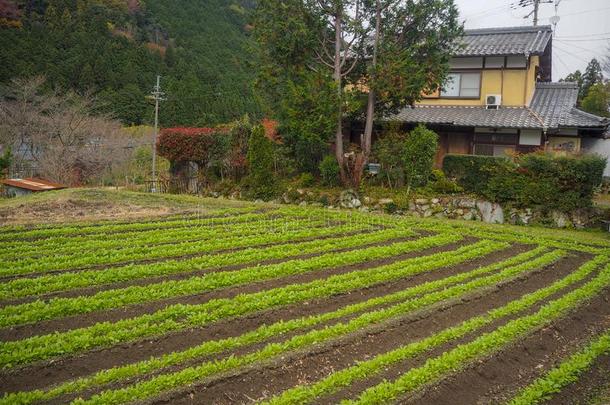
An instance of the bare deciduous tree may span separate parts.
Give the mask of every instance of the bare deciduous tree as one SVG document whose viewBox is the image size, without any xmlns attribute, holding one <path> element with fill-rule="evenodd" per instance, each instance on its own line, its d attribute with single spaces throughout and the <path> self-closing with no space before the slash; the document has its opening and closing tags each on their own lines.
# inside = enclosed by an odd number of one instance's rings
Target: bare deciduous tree
<svg viewBox="0 0 610 405">
<path fill-rule="evenodd" d="M 18 171 L 28 166 L 32 167 L 31 174 L 71 185 L 97 182 L 115 166 L 127 160 L 131 154 L 130 139 L 122 129 L 120 122 L 103 115 L 97 114 L 95 100 L 89 95 L 80 95 L 70 92 L 62 94 L 58 91 L 43 91 L 45 78 L 38 77 L 31 79 L 16 79 L 3 92 L 0 102 L 0 145 L 12 148 L 14 157 L 13 165 Z"/>
</svg>

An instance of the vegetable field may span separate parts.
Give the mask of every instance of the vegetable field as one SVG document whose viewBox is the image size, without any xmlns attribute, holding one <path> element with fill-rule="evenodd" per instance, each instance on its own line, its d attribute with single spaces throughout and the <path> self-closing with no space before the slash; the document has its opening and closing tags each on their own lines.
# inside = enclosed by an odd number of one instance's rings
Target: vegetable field
<svg viewBox="0 0 610 405">
<path fill-rule="evenodd" d="M 206 210 L 205 215 L 162 216 L 146 219 L 0 227 L 0 404 L 64 403 L 91 404 L 156 403 L 242 404 L 380 403 L 467 404 L 608 403 L 610 392 L 610 239 L 601 234 L 394 217 L 314 208 L 256 205 Z"/>
</svg>

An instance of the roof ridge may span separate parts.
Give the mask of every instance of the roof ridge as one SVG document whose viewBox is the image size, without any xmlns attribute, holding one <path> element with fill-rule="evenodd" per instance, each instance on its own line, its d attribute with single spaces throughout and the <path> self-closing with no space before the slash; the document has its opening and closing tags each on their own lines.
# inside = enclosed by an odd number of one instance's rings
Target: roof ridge
<svg viewBox="0 0 610 405">
<path fill-rule="evenodd" d="M 553 88 L 558 89 L 556 88 L 562 89 L 560 88 L 571 89 L 577 89 L 579 85 L 575 82 L 537 82 L 536 84 L 536 88 L 544 89 L 545 88 Z"/>
<path fill-rule="evenodd" d="M 469 29 L 464 31 L 464 36 L 475 35 L 483 35 L 496 34 L 515 33 L 538 32 L 548 31 L 546 32 L 552 32 L 552 28 L 551 25 L 544 25 L 540 26 L 521 26 L 499 27 L 493 27 L 473 29 Z"/>
</svg>

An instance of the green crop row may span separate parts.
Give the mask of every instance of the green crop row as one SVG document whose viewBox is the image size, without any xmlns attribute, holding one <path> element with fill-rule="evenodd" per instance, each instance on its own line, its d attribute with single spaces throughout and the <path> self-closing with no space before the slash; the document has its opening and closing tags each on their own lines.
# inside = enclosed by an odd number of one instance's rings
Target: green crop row
<svg viewBox="0 0 610 405">
<path fill-rule="evenodd" d="M 285 321 L 280 321 L 270 325 L 263 325 L 255 330 L 236 337 L 232 337 L 214 341 L 208 341 L 184 351 L 167 354 L 159 357 L 102 371 L 91 376 L 78 379 L 61 384 L 52 388 L 47 391 L 41 390 L 11 394 L 5 397 L 5 403 L 18 403 L 23 404 L 52 399 L 62 395 L 68 394 L 103 385 L 120 381 L 153 372 L 164 368 L 198 360 L 210 355 L 235 349 L 264 341 L 268 339 L 351 315 L 371 308 L 398 302 L 420 295 L 433 292 L 472 278 L 493 272 L 531 260 L 545 253 L 546 248 L 536 248 L 503 261 L 453 276 L 419 285 L 387 295 L 369 299 L 363 302 L 346 306 L 331 312 Z M 560 252 L 553 252 L 552 258 L 556 258 Z"/>
<path fill-rule="evenodd" d="M 323 221 L 314 221 L 300 227 L 292 227 L 284 232 L 273 232 L 268 228 L 266 233 L 261 227 L 255 232 L 247 232 L 244 228 L 242 233 L 238 227 L 234 232 L 222 234 L 218 231 L 218 238 L 205 238 L 201 240 L 189 241 L 177 241 L 176 243 L 159 245 L 137 245 L 133 246 L 127 242 L 123 241 L 125 246 L 121 249 L 75 252 L 62 255 L 49 254 L 38 257 L 30 257 L 17 260 L 0 261 L 0 267 L 9 268 L 11 273 L 20 274 L 80 268 L 98 265 L 121 263 L 133 260 L 143 259 L 147 260 L 196 254 L 218 250 L 224 250 L 228 247 L 237 248 L 254 244 L 261 244 L 272 243 L 275 239 L 297 234 L 304 231 L 312 231 L 322 229 L 336 229 L 341 227 L 334 227 L 320 228 L 325 225 Z M 344 227 L 343 230 L 351 229 L 351 227 Z"/>
<path fill-rule="evenodd" d="M 427 219 L 423 222 L 421 219 L 417 222 L 411 222 L 412 226 L 417 228 L 438 231 L 453 232 L 457 232 L 481 238 L 507 241 L 515 243 L 523 243 L 527 244 L 535 240 L 538 244 L 550 247 L 580 251 L 596 254 L 610 254 L 607 240 L 599 237 L 593 237 L 586 233 L 579 233 L 577 238 L 574 234 L 568 235 L 563 235 L 561 231 L 532 227 L 525 228 L 521 227 L 504 225 L 500 233 L 490 224 L 459 221 L 440 221 Z"/>
<path fill-rule="evenodd" d="M 290 404 L 305 404 L 310 403 L 323 396 L 331 394 L 351 385 L 355 382 L 365 380 L 381 373 L 389 367 L 405 360 L 426 352 L 458 339 L 503 318 L 522 312 L 535 304 L 584 279 L 606 261 L 606 257 L 586 263 L 573 273 L 547 287 L 526 295 L 499 308 L 494 309 L 481 316 L 476 316 L 456 326 L 448 328 L 424 339 L 405 345 L 386 353 L 381 354 L 369 360 L 363 361 L 351 367 L 338 371 L 319 381 L 310 385 L 298 386 L 264 402 L 269 405 Z"/>
<path fill-rule="evenodd" d="M 363 314 L 345 323 L 341 322 L 316 330 L 292 337 L 285 342 L 269 344 L 259 351 L 242 356 L 207 362 L 172 373 L 158 376 L 144 382 L 135 384 L 127 388 L 106 391 L 94 396 L 89 401 L 80 401 L 76 403 L 101 404 L 114 404 L 123 403 L 129 400 L 150 398 L 165 391 L 193 383 L 215 373 L 266 360 L 289 352 L 303 349 L 329 341 L 387 321 L 398 318 L 441 302 L 462 297 L 479 289 L 491 286 L 513 277 L 529 269 L 552 262 L 562 256 L 562 252 L 552 252 L 542 258 L 534 260 L 532 266 L 528 263 L 508 268 L 499 273 L 439 291 L 426 294 L 418 298 L 406 301 L 396 305 Z"/>
<path fill-rule="evenodd" d="M 484 334 L 469 343 L 461 345 L 435 358 L 428 359 L 423 366 L 412 369 L 391 383 L 387 381 L 365 390 L 355 401 L 344 401 L 344 404 L 380 404 L 395 401 L 400 396 L 421 388 L 426 385 L 439 380 L 448 374 L 457 372 L 478 359 L 492 355 L 513 342 L 530 334 L 539 329 L 564 316 L 590 299 L 598 295 L 610 285 L 610 265 L 607 265 L 597 277 L 580 288 L 571 292 L 556 300 L 550 302 L 534 314 L 511 321 L 492 332 Z"/>
<path fill-rule="evenodd" d="M 316 271 L 367 262 L 378 259 L 392 257 L 402 253 L 417 251 L 458 241 L 462 238 L 457 235 L 441 235 L 400 242 L 396 242 L 386 246 L 375 246 L 356 250 L 352 250 L 339 254 L 332 252 L 305 259 L 295 259 L 267 265 L 258 265 L 234 271 L 213 272 L 183 280 L 171 280 L 150 284 L 102 291 L 90 296 L 83 296 L 72 298 L 54 298 L 47 301 L 39 300 L 23 304 L 3 306 L 0 310 L 0 327 L 6 327 L 103 310 L 122 307 L 129 305 L 182 296 L 198 294 L 218 289 L 236 286 Z M 360 239 L 354 235 L 354 240 Z"/>
<path fill-rule="evenodd" d="M 102 271 L 94 270 L 46 275 L 33 278 L 21 278 L 8 281 L 0 285 L 0 300 L 4 300 L 68 290 L 76 288 L 90 287 L 139 279 L 204 270 L 233 265 L 252 263 L 275 259 L 280 259 L 298 255 L 318 253 L 339 249 L 353 248 L 364 245 L 388 241 L 392 239 L 412 236 L 413 232 L 408 230 L 392 229 L 388 229 L 374 232 L 305 241 L 301 242 L 296 238 L 287 243 L 262 247 L 253 247 L 242 250 L 237 254 L 231 252 L 200 256 L 182 260 L 172 260 L 148 264 L 131 264 L 126 266 L 106 268 Z"/>
<path fill-rule="evenodd" d="M 509 403 L 509 405 L 535 405 L 551 398 L 556 394 L 560 392 L 562 388 L 571 383 L 578 381 L 580 375 L 591 367 L 600 356 L 610 354 L 610 329 L 588 345 L 582 350 L 572 355 L 557 367 L 549 371 L 546 375 L 536 380 L 530 385 L 524 389 L 514 398 Z"/>
<path fill-rule="evenodd" d="M 236 210 L 222 210 L 215 212 L 208 216 L 204 216 L 194 219 L 190 217 L 186 219 L 178 219 L 171 221 L 158 221 L 144 222 L 140 221 L 124 224 L 110 224 L 98 226 L 88 226 L 68 225 L 56 228 L 27 230 L 19 232 L 17 239 L 14 233 L 0 233 L 0 241 L 9 241 L 57 237 L 59 236 L 107 234 L 126 231 L 144 231 L 154 229 L 164 229 L 179 226 L 188 226 L 198 222 L 205 223 L 224 223 L 234 221 L 242 221 L 251 220 L 251 216 L 269 215 L 269 212 L 261 214 L 248 214 L 256 208 L 251 208 Z"/>
<path fill-rule="evenodd" d="M 0 234 L 11 234 L 21 233 L 29 231 L 48 230 L 52 230 L 69 227 L 72 228 L 83 227 L 92 228 L 110 225 L 127 225 L 144 222 L 156 222 L 160 223 L 164 222 L 190 218 L 195 219 L 203 217 L 214 217 L 220 215 L 225 215 L 246 213 L 251 212 L 257 208 L 253 207 L 241 207 L 239 208 L 223 208 L 208 210 L 204 212 L 187 211 L 183 213 L 164 215 L 158 215 L 146 217 L 118 219 L 117 218 L 76 221 L 67 223 L 59 222 L 13 225 L 4 225 L 0 226 Z"/>
<path fill-rule="evenodd" d="M 117 264 L 138 258 L 143 259 L 148 259 L 152 258 L 161 259 L 184 256 L 195 254 L 211 253 L 216 250 L 221 251 L 230 248 L 243 248 L 266 245 L 270 243 L 278 243 L 314 237 L 332 236 L 347 232 L 352 232 L 359 229 L 347 224 L 334 227 L 314 228 L 306 228 L 287 232 L 277 233 L 257 234 L 243 237 L 239 235 L 212 241 L 206 240 L 199 242 L 171 245 L 156 246 L 145 252 L 147 248 L 138 248 L 137 254 L 132 251 L 129 255 L 119 250 L 115 255 L 103 257 L 100 261 L 95 254 L 88 254 L 82 257 L 72 258 L 60 263 L 54 258 L 41 258 L 35 263 L 23 267 L 11 266 L 0 270 L 0 276 L 13 276 L 27 274 L 44 273 L 77 268 L 84 269 L 93 265 L 110 264 Z M 358 230 L 366 231 L 364 227 Z"/>
<path fill-rule="evenodd" d="M 34 258 L 103 251 L 110 249 L 118 249 L 152 244 L 171 243 L 178 241 L 190 241 L 201 240 L 217 236 L 227 236 L 232 232 L 239 234 L 261 232 L 276 230 L 281 231 L 310 224 L 331 226 L 339 224 L 324 221 L 320 219 L 307 219 L 295 217 L 268 216 L 249 221 L 238 221 L 230 223 L 220 223 L 205 225 L 193 224 L 193 226 L 157 230 L 128 232 L 111 235 L 99 235 L 95 238 L 81 237 L 64 238 L 60 237 L 34 241 L 6 243 L 0 243 L 4 249 L 0 254 L 2 262 Z"/>
<path fill-rule="evenodd" d="M 507 247 L 505 243 L 482 241 L 453 250 L 410 259 L 375 268 L 337 275 L 307 283 L 295 284 L 255 293 L 237 295 L 232 298 L 211 300 L 205 303 L 196 305 L 173 305 L 154 313 L 115 322 L 102 322 L 89 327 L 28 338 L 20 341 L 10 342 L 0 342 L 0 366 L 4 368 L 91 349 L 158 335 L 191 327 L 202 326 L 223 319 L 243 316 L 251 313 L 306 301 L 312 299 L 327 297 L 391 281 L 447 266 L 456 265 Z"/>
</svg>

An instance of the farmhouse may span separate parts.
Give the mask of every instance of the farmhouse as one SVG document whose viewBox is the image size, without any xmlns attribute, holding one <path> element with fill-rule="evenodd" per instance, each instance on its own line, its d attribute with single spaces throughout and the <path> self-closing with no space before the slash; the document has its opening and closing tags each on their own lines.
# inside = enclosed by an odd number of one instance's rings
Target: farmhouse
<svg viewBox="0 0 610 405">
<path fill-rule="evenodd" d="M 501 156 L 513 151 L 525 153 L 541 149 L 563 153 L 590 150 L 604 138 L 609 124 L 607 119 L 586 113 L 576 108 L 578 88 L 576 83 L 552 82 L 552 26 L 534 26 L 467 30 L 464 35 L 451 62 L 448 80 L 443 89 L 433 94 L 427 94 L 422 101 L 401 111 L 388 119 L 403 122 L 408 128 L 422 122 L 439 134 L 439 149 L 436 160 L 439 166 L 447 153 Z M 357 138 L 359 134 L 352 133 L 352 138 Z"/>
</svg>

